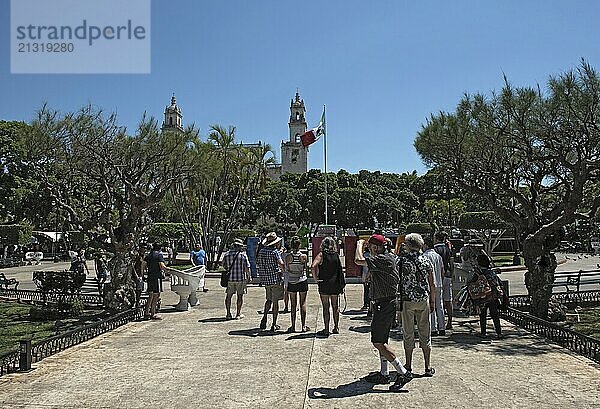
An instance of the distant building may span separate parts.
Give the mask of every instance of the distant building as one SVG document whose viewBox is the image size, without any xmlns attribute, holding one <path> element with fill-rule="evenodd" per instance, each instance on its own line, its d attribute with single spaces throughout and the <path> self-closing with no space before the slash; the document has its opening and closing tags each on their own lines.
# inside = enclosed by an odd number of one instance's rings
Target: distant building
<svg viewBox="0 0 600 409">
<path fill-rule="evenodd" d="M 268 174 L 271 179 L 279 179 L 282 174 L 287 173 L 292 173 L 299 174 L 306 173 L 308 169 L 308 148 L 303 146 L 299 137 L 307 131 L 307 124 L 305 116 L 306 112 L 305 104 L 297 91 L 295 97 L 291 100 L 290 109 L 290 116 L 288 124 L 289 128 L 289 140 L 283 140 L 281 144 L 281 163 L 273 164 L 268 165 Z M 164 120 L 161 128 L 163 131 L 172 130 L 176 130 L 183 131 L 182 116 L 181 110 L 177 104 L 174 93 L 171 99 L 171 105 L 166 106 L 164 113 Z M 256 144 L 243 144 L 249 147 L 255 146 L 258 147 L 262 146 L 261 141 Z"/>
</svg>

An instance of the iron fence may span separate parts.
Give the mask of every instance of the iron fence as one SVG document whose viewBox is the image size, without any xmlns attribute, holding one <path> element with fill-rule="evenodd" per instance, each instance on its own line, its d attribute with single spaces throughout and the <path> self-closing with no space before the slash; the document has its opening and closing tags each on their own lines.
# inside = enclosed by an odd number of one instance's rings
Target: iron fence
<svg viewBox="0 0 600 409">
<path fill-rule="evenodd" d="M 51 302 L 55 303 L 60 301 L 65 302 L 72 302 L 78 299 L 86 305 L 95 306 L 99 306 L 103 305 L 103 299 L 99 294 L 71 293 L 58 293 L 52 292 L 45 294 L 37 290 L 19 290 L 2 288 L 0 291 L 0 297 L 11 298 L 21 300 L 25 300 L 39 302 Z"/>
<path fill-rule="evenodd" d="M 593 360 L 600 363 L 600 340 L 595 339 L 567 328 L 561 326 L 538 318 L 512 307 L 508 307 L 506 310 L 501 312 L 502 317 L 516 325 L 533 333 L 543 336 L 552 341 L 568 349 Z"/>
<path fill-rule="evenodd" d="M 143 318 L 146 299 L 141 299 L 139 307 L 121 312 L 101 321 L 94 323 L 57 335 L 33 343 L 31 346 L 32 363 L 39 362 L 44 358 L 91 339 L 102 334 L 106 333 L 134 320 Z M 19 367 L 20 351 L 19 348 L 0 354 L 0 376 L 10 372 L 18 371 Z"/>
<path fill-rule="evenodd" d="M 568 304 L 595 303 L 600 303 L 600 290 L 587 290 L 585 291 L 571 291 L 555 293 L 552 294 L 552 298 L 560 303 L 570 305 Z M 529 306 L 531 302 L 529 295 L 515 295 L 513 296 L 509 296 L 509 304 L 511 307 L 518 308 Z"/>
</svg>

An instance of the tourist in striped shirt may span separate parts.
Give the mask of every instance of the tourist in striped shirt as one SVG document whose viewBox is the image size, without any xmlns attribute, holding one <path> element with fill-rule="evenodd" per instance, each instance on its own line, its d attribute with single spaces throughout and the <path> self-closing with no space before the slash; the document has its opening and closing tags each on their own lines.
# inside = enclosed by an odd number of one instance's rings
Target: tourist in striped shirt
<svg viewBox="0 0 600 409">
<path fill-rule="evenodd" d="M 284 263 L 280 254 L 279 249 L 281 246 L 281 238 L 274 232 L 270 232 L 262 242 L 264 247 L 260 250 L 257 256 L 256 261 L 258 273 L 261 282 L 265 287 L 266 295 L 266 299 L 263 311 L 263 318 L 260 324 L 260 330 L 266 330 L 268 313 L 272 305 L 273 311 L 273 320 L 271 328 L 272 333 L 281 328 L 277 325 L 277 321 L 279 310 L 279 301 L 284 298 L 283 273 Z"/>
</svg>

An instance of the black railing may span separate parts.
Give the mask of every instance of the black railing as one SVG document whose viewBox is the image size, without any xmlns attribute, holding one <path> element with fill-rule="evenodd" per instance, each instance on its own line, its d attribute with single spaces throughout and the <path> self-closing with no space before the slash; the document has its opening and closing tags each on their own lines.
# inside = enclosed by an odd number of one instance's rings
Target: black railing
<svg viewBox="0 0 600 409">
<path fill-rule="evenodd" d="M 533 333 L 543 336 L 552 341 L 568 349 L 593 360 L 600 363 L 600 340 L 595 339 L 567 328 L 561 326 L 538 318 L 512 307 L 509 307 L 501 313 L 502 317 L 516 325 Z"/>
<path fill-rule="evenodd" d="M 0 376 L 10 372 L 16 372 L 19 368 L 19 361 L 20 353 L 18 348 L 13 350 L 0 354 Z"/>
<path fill-rule="evenodd" d="M 2 288 L 0 291 L 0 297 L 11 298 L 22 300 L 41 302 L 53 302 L 53 303 L 61 301 L 66 302 L 72 302 L 78 299 L 86 305 L 96 306 L 103 305 L 103 299 L 99 294 L 71 293 L 58 293 L 50 292 L 46 294 L 36 290 L 22 290 L 6 289 Z"/>
<path fill-rule="evenodd" d="M 564 304 L 596 303 L 600 301 L 600 290 L 589 290 L 585 291 L 580 291 L 576 292 L 574 291 L 554 293 L 552 294 L 552 298 L 557 301 Z M 509 306 L 516 308 L 522 308 L 530 305 L 531 301 L 529 295 L 516 295 L 509 297 Z"/>
<path fill-rule="evenodd" d="M 124 311 L 116 314 L 104 320 L 94 323 L 57 335 L 33 343 L 31 347 L 32 361 L 34 363 L 40 361 L 44 358 L 91 339 L 132 321 L 143 318 L 146 299 L 141 299 L 139 307 Z M 19 369 L 20 352 L 18 348 L 2 354 L 0 354 L 0 376 L 9 372 L 13 372 Z"/>
</svg>

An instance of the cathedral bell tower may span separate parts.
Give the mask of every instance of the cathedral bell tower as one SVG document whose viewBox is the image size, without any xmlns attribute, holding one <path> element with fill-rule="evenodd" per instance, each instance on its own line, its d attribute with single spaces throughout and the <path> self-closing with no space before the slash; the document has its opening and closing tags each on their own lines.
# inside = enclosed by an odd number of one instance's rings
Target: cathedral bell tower
<svg viewBox="0 0 600 409">
<path fill-rule="evenodd" d="M 182 114 L 180 108 L 177 106 L 175 94 L 172 95 L 170 106 L 166 106 L 164 114 L 164 120 L 162 126 L 162 131 L 183 131 L 182 120 Z"/>
<path fill-rule="evenodd" d="M 306 111 L 304 102 L 297 91 L 294 99 L 291 100 L 289 126 L 289 140 L 282 143 L 281 149 L 282 161 L 282 173 L 307 173 L 307 157 L 308 149 L 303 146 L 299 137 L 307 131 L 307 123 L 305 117 Z"/>
</svg>

